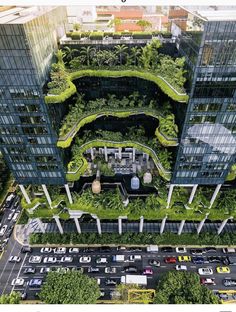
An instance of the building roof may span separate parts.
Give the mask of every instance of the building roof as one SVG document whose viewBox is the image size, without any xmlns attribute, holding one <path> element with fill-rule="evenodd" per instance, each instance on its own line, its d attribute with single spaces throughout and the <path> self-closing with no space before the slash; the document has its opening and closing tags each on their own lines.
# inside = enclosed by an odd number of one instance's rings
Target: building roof
<svg viewBox="0 0 236 312">
<path fill-rule="evenodd" d="M 115 18 L 124 19 L 142 19 L 144 12 L 143 10 L 123 10 L 119 11 L 98 11 L 97 13 L 98 15 L 103 14 L 110 14 L 114 15 Z"/>
<path fill-rule="evenodd" d="M 183 8 L 190 13 L 204 20 L 209 21 L 236 21 L 236 6 L 226 7 L 220 7 L 214 6 L 216 7 L 211 7 L 211 6 L 203 8 L 203 7 L 196 8 L 196 7 L 187 6 Z"/>
<path fill-rule="evenodd" d="M 142 27 L 137 25 L 134 23 L 127 23 L 125 22 L 120 25 L 118 25 L 115 27 L 116 31 L 126 31 L 124 30 L 133 31 L 142 31 Z"/>
</svg>

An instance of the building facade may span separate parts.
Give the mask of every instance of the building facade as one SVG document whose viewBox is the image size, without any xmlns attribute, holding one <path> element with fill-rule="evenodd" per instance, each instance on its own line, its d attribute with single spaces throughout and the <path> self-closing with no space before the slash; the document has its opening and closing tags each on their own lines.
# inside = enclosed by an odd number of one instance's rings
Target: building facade
<svg viewBox="0 0 236 312">
<path fill-rule="evenodd" d="M 63 184 L 65 181 L 65 175 L 63 165 L 59 151 L 56 146 L 57 137 L 52 125 L 48 108 L 44 101 L 43 88 L 48 79 L 48 75 L 54 52 L 57 48 L 58 39 L 65 33 L 66 15 L 65 9 L 61 7 L 37 7 L 25 9 L 17 7 L 0 13 L 0 136 L 1 150 L 8 165 L 16 180 L 20 185 L 37 184 Z"/>
</svg>

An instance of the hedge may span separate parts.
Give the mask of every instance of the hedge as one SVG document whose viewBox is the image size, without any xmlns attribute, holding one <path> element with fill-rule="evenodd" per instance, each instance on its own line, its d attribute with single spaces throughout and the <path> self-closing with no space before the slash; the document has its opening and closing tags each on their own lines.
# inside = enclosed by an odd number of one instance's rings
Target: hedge
<svg viewBox="0 0 236 312">
<path fill-rule="evenodd" d="M 45 96 L 45 101 L 47 104 L 52 103 L 61 103 L 77 92 L 76 88 L 72 81 L 79 78 L 87 76 L 102 77 L 109 77 L 113 78 L 120 77 L 135 77 L 151 81 L 155 83 L 162 91 L 175 101 L 180 102 L 187 102 L 188 98 L 188 94 L 179 94 L 175 89 L 170 87 L 168 82 L 167 82 L 160 76 L 158 76 L 150 72 L 141 71 L 135 70 L 116 70 L 118 71 L 110 70 L 94 70 L 89 69 L 85 70 L 82 70 L 74 72 L 70 74 L 68 80 L 69 88 L 65 90 L 65 91 L 58 95 L 49 95 Z"/>
<path fill-rule="evenodd" d="M 103 34 L 104 36 L 103 32 L 92 32 L 94 33 L 90 33 L 89 39 L 92 40 L 102 40 L 103 38 Z"/>
<path fill-rule="evenodd" d="M 177 146 L 178 144 L 178 140 L 171 140 L 171 138 L 167 139 L 164 135 L 160 130 L 160 127 L 157 127 L 155 131 L 155 135 L 156 135 L 159 141 L 162 145 L 167 147 L 172 146 Z"/>
<path fill-rule="evenodd" d="M 219 235 L 214 234 L 209 232 L 201 233 L 199 235 L 191 233 L 186 233 L 179 235 L 174 233 L 166 232 L 161 235 L 156 233 L 139 233 L 127 232 L 120 235 L 117 233 L 103 233 L 101 236 L 96 233 L 84 233 L 80 234 L 76 233 L 66 233 L 62 235 L 58 233 L 35 233 L 30 235 L 30 245 L 45 244 L 56 244 L 60 245 L 67 244 L 84 244 L 88 245 L 95 244 L 103 244 L 107 245 L 111 244 L 126 245 L 147 245 L 154 244 L 158 245 L 185 246 L 197 245 L 202 246 L 215 246 L 219 245 L 226 246 L 236 245 L 236 238 L 235 234 L 231 233 L 226 233 Z"/>
<path fill-rule="evenodd" d="M 152 32 L 134 32 L 132 36 L 134 40 L 135 39 L 152 39 Z"/>
</svg>

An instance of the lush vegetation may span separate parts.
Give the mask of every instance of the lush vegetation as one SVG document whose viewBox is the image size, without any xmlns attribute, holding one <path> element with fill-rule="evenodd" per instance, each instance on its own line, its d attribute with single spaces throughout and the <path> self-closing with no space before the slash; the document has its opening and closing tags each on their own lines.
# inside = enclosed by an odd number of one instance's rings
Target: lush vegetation
<svg viewBox="0 0 236 312">
<path fill-rule="evenodd" d="M 4 294 L 0 296 L 0 304 L 19 304 L 21 299 L 21 296 L 19 292 L 16 292 L 14 291 L 10 294 Z"/>
<path fill-rule="evenodd" d="M 2 201 L 2 200 L 6 193 L 8 189 L 9 185 L 10 176 L 10 172 L 5 162 L 1 153 L 0 154 L 0 205 Z"/>
<path fill-rule="evenodd" d="M 236 245 L 236 237 L 234 233 L 225 233 L 220 235 L 210 232 L 203 232 L 198 235 L 194 233 L 182 233 L 181 235 L 177 235 L 174 233 L 165 232 L 161 235 L 157 233 L 137 233 L 127 232 L 120 235 L 117 233 L 104 233 L 100 236 L 95 233 L 84 233 L 80 234 L 76 233 L 65 233 L 62 235 L 58 233 L 37 233 L 31 234 L 30 239 L 30 244 L 34 245 L 35 244 L 57 244 L 61 245 L 66 244 L 84 244 L 88 245 L 95 244 L 103 244 L 107 245 L 111 244 L 128 245 L 146 245 L 155 244 L 160 245 L 183 246 L 181 245 L 190 246 L 227 246 Z"/>
<path fill-rule="evenodd" d="M 17 224 L 22 224 L 20 225 L 26 224 L 28 223 L 29 217 L 25 209 L 23 209 L 21 213 L 20 217 L 17 222 Z"/>
<path fill-rule="evenodd" d="M 185 82 L 184 58 L 178 58 L 174 60 L 171 57 L 158 53 L 158 50 L 161 45 L 159 41 L 155 39 L 142 48 L 136 47 L 131 48 L 130 53 L 125 45 L 114 46 L 114 50 L 97 50 L 91 46 L 81 48 L 80 51 L 72 50 L 67 47 L 64 52 L 60 50 L 57 53 L 58 63 L 52 65 L 51 81 L 48 85 L 49 91 L 53 96 L 45 96 L 46 103 L 55 103 L 62 102 L 76 92 L 74 84 L 70 81 L 85 76 L 114 77 L 128 76 L 129 77 L 136 77 L 152 81 L 158 85 L 162 91 L 175 100 L 185 102 L 188 98 L 182 89 Z M 67 69 L 65 66 L 64 59 L 67 64 Z"/>
<path fill-rule="evenodd" d="M 100 290 L 96 279 L 90 277 L 78 271 L 71 272 L 70 271 L 65 273 L 53 272 L 48 273 L 45 281 L 39 294 L 39 298 L 46 304 L 95 304 L 97 299 L 100 297 Z"/>
<path fill-rule="evenodd" d="M 160 304 L 220 304 L 219 300 L 217 296 L 213 294 L 212 290 L 211 290 L 205 286 L 200 284 L 200 278 L 198 274 L 193 272 L 183 272 L 169 271 L 162 276 L 158 284 L 156 294 L 153 303 Z"/>
</svg>

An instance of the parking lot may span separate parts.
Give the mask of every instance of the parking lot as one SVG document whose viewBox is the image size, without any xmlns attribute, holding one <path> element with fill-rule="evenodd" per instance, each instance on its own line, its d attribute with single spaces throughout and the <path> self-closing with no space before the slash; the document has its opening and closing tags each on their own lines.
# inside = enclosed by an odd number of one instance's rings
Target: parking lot
<svg viewBox="0 0 236 312">
<path fill-rule="evenodd" d="M 176 265 L 186 265 L 188 271 L 197 272 L 199 268 L 206 267 L 210 267 L 213 271 L 213 275 L 202 277 L 214 278 L 216 285 L 206 286 L 213 290 L 223 290 L 236 289 L 236 286 L 232 287 L 225 287 L 223 284 L 223 280 L 230 277 L 236 279 L 236 266 L 230 266 L 231 273 L 220 274 L 215 271 L 218 266 L 226 266 L 222 263 L 215 263 L 195 264 L 191 262 L 187 262 L 165 263 L 165 259 L 168 257 L 177 257 L 181 255 L 188 255 L 192 256 L 189 250 L 184 254 L 176 253 L 174 249 L 173 252 L 162 252 L 159 248 L 159 251 L 155 253 L 147 253 L 146 248 L 134 250 L 118 250 L 114 247 L 107 251 L 103 252 L 97 248 L 89 249 L 80 248 L 79 253 L 73 254 L 69 253 L 69 248 L 67 248 L 65 254 L 54 254 L 53 250 L 49 253 L 45 252 L 41 252 L 40 248 L 33 248 L 32 253 L 21 254 L 22 261 L 21 261 L 17 277 L 25 280 L 23 286 L 13 286 L 11 290 L 19 291 L 27 294 L 27 299 L 36 299 L 40 289 L 37 285 L 30 286 L 29 283 L 31 279 L 38 279 L 44 282 L 47 273 L 41 273 L 42 268 L 50 268 L 55 271 L 62 270 L 59 268 L 64 268 L 64 270 L 83 268 L 84 273 L 96 278 L 100 283 L 102 299 L 111 299 L 112 293 L 115 289 L 115 285 L 106 285 L 107 280 L 112 279 L 118 284 L 122 276 L 131 273 L 124 273 L 124 267 L 131 266 L 135 266 L 137 270 L 136 274 L 142 274 L 144 269 L 145 268 L 150 267 L 149 260 L 154 259 L 161 262 L 159 267 L 152 266 L 153 274 L 147 276 L 147 288 L 156 288 L 157 283 L 162 274 L 170 270 L 175 270 Z M 203 258 L 207 261 L 207 257 L 214 256 L 225 257 L 226 255 L 219 249 L 215 252 L 208 252 L 203 254 Z M 115 255 L 124 255 L 124 262 L 112 262 L 112 257 Z M 40 263 L 29 263 L 29 259 L 33 256 L 41 256 L 41 260 Z M 91 262 L 87 263 L 80 263 L 80 257 L 84 256 L 91 257 Z M 141 256 L 141 259 L 131 263 L 128 258 L 132 255 L 137 255 Z M 73 261 L 69 263 L 60 262 L 64 256 L 73 257 Z M 44 263 L 46 257 L 56 257 L 56 263 Z M 105 273 L 105 267 L 115 267 L 115 273 Z M 107 263 L 96 263 L 96 259 L 101 257 L 107 259 Z M 99 272 L 89 273 L 88 271 L 90 267 L 95 267 L 99 269 Z M 26 274 L 23 272 L 29 268 L 34 268 L 36 272 Z M 12 281 L 13 280 L 9 280 L 9 287 Z"/>
</svg>

